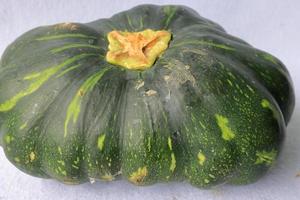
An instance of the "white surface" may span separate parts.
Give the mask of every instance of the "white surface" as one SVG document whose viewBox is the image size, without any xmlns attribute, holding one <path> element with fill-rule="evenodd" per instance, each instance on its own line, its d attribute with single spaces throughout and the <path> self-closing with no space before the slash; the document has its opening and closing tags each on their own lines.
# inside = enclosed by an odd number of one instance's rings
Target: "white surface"
<svg viewBox="0 0 300 200">
<path fill-rule="evenodd" d="M 104 0 L 74 1 L 51 0 L 47 1 L 22 0 L 16 1 L 0 0 L 0 55 L 4 51 L 5 47 L 21 34 L 26 31 L 37 26 L 42 25 L 68 21 L 86 22 L 105 17 L 109 17 L 113 14 L 138 4 L 145 3 L 165 4 L 170 3 L 187 5 L 195 9 L 203 16 L 219 23 L 230 33 L 247 41 L 254 46 L 271 53 L 279 58 L 286 64 L 293 78 L 297 99 L 299 99 L 300 73 L 300 41 L 299 37 L 300 29 L 300 0 L 254 0 L 250 1 L 234 0 L 223 0 L 155 1 L 113 1 Z M 185 183 L 177 183 L 161 184 L 145 187 L 136 187 L 124 181 L 119 181 L 108 183 L 85 184 L 77 186 L 67 186 L 51 180 L 43 180 L 31 177 L 19 171 L 7 161 L 0 147 L 0 200 L 36 200 L 41 199 L 45 200 L 62 199 L 70 200 L 75 199 L 119 199 L 164 199 L 168 200 L 191 199 L 201 199 L 210 200 L 214 199 L 247 200 L 300 200 L 300 178 L 295 177 L 300 171 L 300 136 L 298 132 L 300 128 L 300 111 L 297 105 L 294 114 L 287 130 L 287 135 L 284 149 L 276 167 L 266 176 L 257 183 L 245 186 L 223 186 L 213 190 L 200 190 Z"/>
</svg>

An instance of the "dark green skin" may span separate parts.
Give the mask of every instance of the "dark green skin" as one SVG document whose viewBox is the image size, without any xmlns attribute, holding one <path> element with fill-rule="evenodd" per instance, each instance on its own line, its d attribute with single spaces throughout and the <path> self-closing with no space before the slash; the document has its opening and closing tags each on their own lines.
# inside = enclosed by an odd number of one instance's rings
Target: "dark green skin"
<svg viewBox="0 0 300 200">
<path fill-rule="evenodd" d="M 0 111 L 1 143 L 7 157 L 14 165 L 26 173 L 38 177 L 53 178 L 66 183 L 77 184 L 111 175 L 109 179 L 129 178 L 140 168 L 147 167 L 147 175 L 138 179 L 134 184 L 145 185 L 160 182 L 185 180 L 198 187 L 207 188 L 221 183 L 246 184 L 257 180 L 272 166 L 282 147 L 286 125 L 289 121 L 294 107 L 294 94 L 291 79 L 286 68 L 279 60 L 267 53 L 254 48 L 245 42 L 226 33 L 222 27 L 200 16 L 192 9 L 182 6 L 166 6 L 142 5 L 115 15 L 109 19 L 101 19 L 87 24 L 59 25 L 40 27 L 25 33 L 7 48 L 0 63 L 0 106 L 21 92 L 21 96 L 12 108 Z M 126 31 L 141 31 L 148 28 L 158 30 L 168 30 L 173 34 L 169 47 L 150 69 L 143 71 L 133 71 L 109 64 L 105 60 L 108 44 L 106 37 L 107 33 L 113 30 Z M 25 80 L 24 77 L 60 65 L 63 66 L 41 83 L 35 78 Z M 74 112 L 71 112 L 70 119 L 66 124 L 68 108 L 77 95 L 78 100 L 75 107 L 81 107 L 77 118 L 73 122 Z M 99 134 L 105 134 L 105 139 L 99 148 Z M 33 91 L 28 89 L 33 82 L 40 86 Z M 97 81 L 96 84 L 86 83 L 89 78 Z M 221 136 L 229 132 L 229 140 Z M 104 75 L 93 79 L 97 72 Z M 81 90 L 85 82 L 89 87 Z M 206 157 L 199 158 L 199 151 Z M 61 46 L 67 48 L 58 50 Z M 65 129 L 67 123 L 67 135 Z"/>
</svg>

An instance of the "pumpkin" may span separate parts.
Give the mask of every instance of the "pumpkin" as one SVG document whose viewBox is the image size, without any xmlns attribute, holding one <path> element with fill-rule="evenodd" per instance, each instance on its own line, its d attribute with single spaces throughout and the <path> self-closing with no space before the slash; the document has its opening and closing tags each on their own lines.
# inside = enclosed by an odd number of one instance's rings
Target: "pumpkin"
<svg viewBox="0 0 300 200">
<path fill-rule="evenodd" d="M 173 6 L 140 5 L 127 11 L 119 13 L 108 19 L 101 19 L 87 24 L 73 23 L 64 23 L 36 28 L 22 35 L 7 48 L 1 59 L 0 78 L 0 110 L 1 144 L 9 161 L 25 173 L 42 178 L 52 178 L 68 184 L 77 184 L 100 179 L 109 181 L 124 178 L 137 185 L 147 185 L 159 182 L 186 181 L 197 187 L 208 188 L 222 183 L 245 184 L 253 182 L 265 174 L 274 163 L 282 147 L 286 127 L 290 119 L 294 106 L 294 94 L 290 76 L 286 68 L 278 59 L 267 53 L 253 47 L 242 40 L 228 34 L 217 24 L 200 16 L 193 10 L 184 6 Z"/>
</svg>

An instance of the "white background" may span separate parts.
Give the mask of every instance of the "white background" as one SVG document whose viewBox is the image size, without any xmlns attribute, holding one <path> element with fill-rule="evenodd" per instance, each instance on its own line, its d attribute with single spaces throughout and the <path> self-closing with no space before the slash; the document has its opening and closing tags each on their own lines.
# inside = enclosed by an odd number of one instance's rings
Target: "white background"
<svg viewBox="0 0 300 200">
<path fill-rule="evenodd" d="M 275 55 L 285 63 L 293 78 L 297 99 L 299 98 L 300 72 L 300 0 L 294 0 L 218 0 L 160 1 L 149 1 L 127 0 L 123 1 L 103 0 L 80 0 L 76 1 L 58 0 L 41 1 L 33 0 L 0 0 L 0 55 L 2 54 L 6 46 L 24 32 L 37 26 L 62 22 L 88 22 L 100 18 L 109 17 L 113 14 L 141 3 L 170 4 L 184 4 L 195 9 L 203 16 L 219 23 L 230 33 L 247 41 L 254 46 Z M 36 200 L 41 199 L 46 200 L 101 199 L 164 199 L 168 200 L 191 199 L 197 199 L 210 200 L 215 199 L 246 200 L 300 200 L 300 178 L 295 175 L 300 172 L 300 136 L 298 132 L 300 124 L 300 111 L 297 104 L 295 111 L 287 130 L 287 135 L 283 151 L 277 165 L 270 173 L 255 184 L 244 186 L 224 186 L 211 190 L 200 190 L 185 183 L 158 184 L 145 187 L 136 187 L 124 181 L 118 181 L 110 183 L 98 182 L 92 185 L 88 183 L 77 186 L 67 186 L 52 180 L 43 180 L 31 177 L 19 171 L 7 161 L 3 152 L 0 147 L 0 200 Z"/>
</svg>

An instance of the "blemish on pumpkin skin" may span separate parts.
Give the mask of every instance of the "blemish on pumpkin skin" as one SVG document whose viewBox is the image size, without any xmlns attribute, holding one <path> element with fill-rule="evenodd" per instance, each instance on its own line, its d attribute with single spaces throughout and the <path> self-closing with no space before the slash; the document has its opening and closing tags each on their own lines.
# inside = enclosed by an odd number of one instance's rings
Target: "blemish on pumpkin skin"
<svg viewBox="0 0 300 200">
<path fill-rule="evenodd" d="M 132 173 L 129 178 L 128 180 L 134 184 L 139 185 L 140 183 L 141 185 L 144 179 L 148 174 L 148 171 L 146 166 L 145 166 L 141 168 L 138 168 L 138 170 Z"/>
<path fill-rule="evenodd" d="M 185 65 L 184 67 L 187 71 L 188 69 L 189 71 L 190 67 L 189 65 Z"/>
<path fill-rule="evenodd" d="M 169 75 L 165 75 L 164 78 L 164 79 L 167 83 L 170 79 L 170 76 Z"/>
<path fill-rule="evenodd" d="M 83 98 L 84 94 L 83 90 L 79 90 L 78 94 L 81 98 L 82 96 Z"/>
<path fill-rule="evenodd" d="M 234 132 L 233 132 L 229 126 L 228 127 L 229 122 L 228 118 L 225 117 L 221 115 L 217 114 L 215 115 L 217 122 L 217 123 L 222 133 L 222 138 L 225 140 L 232 140 L 235 136 Z"/>
<path fill-rule="evenodd" d="M 92 185 L 93 184 L 96 182 L 96 179 L 91 177 L 89 177 L 89 181 Z"/>
<path fill-rule="evenodd" d="M 115 179 L 114 176 L 109 173 L 106 174 L 102 176 L 101 177 L 102 180 L 107 181 L 113 181 Z"/>
</svg>

